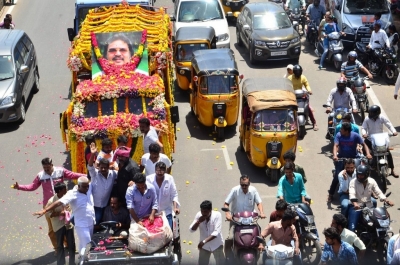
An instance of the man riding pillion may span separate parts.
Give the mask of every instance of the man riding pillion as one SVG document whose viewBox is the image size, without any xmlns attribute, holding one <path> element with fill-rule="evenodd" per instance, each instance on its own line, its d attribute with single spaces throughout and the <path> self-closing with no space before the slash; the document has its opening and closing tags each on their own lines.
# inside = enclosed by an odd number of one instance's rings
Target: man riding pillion
<svg viewBox="0 0 400 265">
<path fill-rule="evenodd" d="M 359 165 L 357 168 L 357 178 L 351 181 L 349 187 L 349 195 L 351 203 L 353 203 L 349 205 L 348 229 L 354 232 L 358 223 L 359 219 L 361 215 L 361 211 L 359 211 L 361 203 L 365 203 L 368 208 L 376 207 L 376 200 L 372 197 L 372 193 L 379 197 L 382 202 L 386 202 L 388 205 L 393 206 L 394 204 L 386 199 L 386 197 L 379 188 L 378 185 L 374 179 L 369 177 L 369 170 L 368 166 L 364 165 Z"/>
<path fill-rule="evenodd" d="M 328 121 L 328 122 L 332 120 L 333 120 L 335 110 L 339 108 L 344 108 L 349 109 L 351 106 L 353 110 L 353 114 L 358 112 L 357 104 L 353 93 L 351 89 L 347 87 L 346 86 L 346 79 L 344 78 L 340 78 L 336 83 L 337 87 L 332 89 L 328 97 L 326 105 L 328 106 L 326 109 L 326 113 L 329 114 Z M 326 139 L 330 139 L 329 129 L 326 135 Z M 332 101 L 334 102 L 333 106 L 333 110 L 331 107 Z"/>
<path fill-rule="evenodd" d="M 288 78 L 292 83 L 294 91 L 295 90 L 303 90 L 303 86 L 308 93 L 308 94 L 312 96 L 312 92 L 309 84 L 307 79 L 303 74 L 302 76 L 303 71 L 302 67 L 299 65 L 295 65 L 293 68 L 293 75 L 288 76 Z M 310 105 L 309 103 L 309 105 L 310 109 L 309 114 L 310 119 L 313 125 L 314 132 L 315 131 L 319 130 L 318 129 L 314 115 Z"/>
<path fill-rule="evenodd" d="M 354 78 L 358 78 L 359 76 L 359 70 L 363 71 L 368 77 L 369 79 L 373 78 L 372 74 L 362 65 L 360 61 L 357 60 L 358 54 L 354 51 L 350 51 L 347 56 L 348 60 L 347 62 L 342 63 L 341 70 L 341 78 L 349 79 Z"/>
<path fill-rule="evenodd" d="M 383 133 L 383 124 L 387 127 L 393 135 L 393 136 L 397 136 L 398 134 L 396 130 L 387 117 L 383 116 L 381 113 L 381 108 L 377 105 L 372 105 L 368 111 L 369 115 L 364 119 L 362 126 L 362 135 L 365 140 L 366 145 L 372 150 L 371 135 L 379 133 Z M 388 166 L 391 170 L 391 175 L 396 178 L 399 178 L 399 175 L 394 172 L 394 165 L 392 156 L 389 149 L 387 157 L 388 162 Z"/>
<path fill-rule="evenodd" d="M 258 192 L 256 188 L 250 185 L 250 181 L 249 176 L 243 174 L 240 178 L 240 185 L 236 186 L 237 187 L 232 188 L 229 194 L 225 200 L 224 207 L 228 209 L 231 205 L 231 210 L 234 214 L 240 212 L 248 211 L 249 212 L 253 212 L 256 204 L 260 214 L 260 218 L 264 219 L 267 216 L 264 214 L 262 202 Z M 226 220 L 232 221 L 232 216 L 230 212 L 226 212 Z M 231 230 L 229 232 L 229 237 L 234 235 Z M 233 226 L 233 222 L 230 222 L 230 230 Z"/>
</svg>

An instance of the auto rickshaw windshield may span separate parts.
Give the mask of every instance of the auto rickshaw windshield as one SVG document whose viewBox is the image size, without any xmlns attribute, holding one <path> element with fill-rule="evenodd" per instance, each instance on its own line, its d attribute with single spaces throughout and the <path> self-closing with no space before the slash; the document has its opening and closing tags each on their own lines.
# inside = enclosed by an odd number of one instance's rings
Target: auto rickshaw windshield
<svg viewBox="0 0 400 265">
<path fill-rule="evenodd" d="M 203 94 L 229 94 L 234 92 L 238 89 L 237 88 L 236 76 L 232 75 L 212 75 L 208 76 L 205 76 L 201 78 L 200 86 L 202 95 Z"/>
<path fill-rule="evenodd" d="M 194 44 L 179 44 L 177 47 L 176 54 L 176 59 L 181 62 L 184 61 L 191 61 L 191 60 L 193 57 L 193 52 L 199 50 L 204 50 L 208 49 L 208 44 L 204 43 L 198 43 Z"/>
<path fill-rule="evenodd" d="M 296 121 L 294 118 L 294 111 L 289 109 L 290 110 L 284 109 L 265 109 L 255 113 L 253 118 L 252 125 L 253 130 L 258 131 L 294 131 L 297 127 Z"/>
</svg>

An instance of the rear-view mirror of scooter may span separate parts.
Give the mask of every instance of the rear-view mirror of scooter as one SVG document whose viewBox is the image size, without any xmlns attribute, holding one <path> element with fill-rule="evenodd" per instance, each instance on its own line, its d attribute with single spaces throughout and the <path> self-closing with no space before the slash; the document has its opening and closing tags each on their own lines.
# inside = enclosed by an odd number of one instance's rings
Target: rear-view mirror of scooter
<svg viewBox="0 0 400 265">
<path fill-rule="evenodd" d="M 385 195 L 387 197 L 389 197 L 391 194 L 391 192 L 390 192 Z"/>
<path fill-rule="evenodd" d="M 265 247 L 266 243 L 266 242 L 264 238 L 260 236 L 257 236 L 256 238 L 257 242 L 263 244 Z"/>
<path fill-rule="evenodd" d="M 324 108 L 331 107 L 327 105 L 328 104 L 323 104 L 323 105 Z"/>
<path fill-rule="evenodd" d="M 221 208 L 221 210 L 225 212 L 230 212 L 230 209 L 225 207 Z"/>
</svg>

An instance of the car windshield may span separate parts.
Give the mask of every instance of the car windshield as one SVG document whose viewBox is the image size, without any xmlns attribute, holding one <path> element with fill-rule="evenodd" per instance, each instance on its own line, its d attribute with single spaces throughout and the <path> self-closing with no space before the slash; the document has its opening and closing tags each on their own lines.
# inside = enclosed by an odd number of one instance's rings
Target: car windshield
<svg viewBox="0 0 400 265">
<path fill-rule="evenodd" d="M 220 7 L 218 0 L 206 0 L 204 1 L 182 1 L 180 7 L 179 11 L 178 22 L 206 21 L 208 20 L 223 19 L 223 14 Z"/>
<path fill-rule="evenodd" d="M 343 9 L 344 13 L 349 14 L 370 14 L 372 15 L 378 12 L 385 13 L 389 13 L 388 4 L 386 0 L 344 0 L 344 7 Z"/>
<path fill-rule="evenodd" d="M 2 80 L 9 79 L 14 77 L 14 68 L 12 60 L 12 57 L 9 55 L 5 56 L 0 56 L 0 80 Z"/>
<path fill-rule="evenodd" d="M 210 75 L 212 76 L 203 77 L 201 80 L 200 85 L 200 89 L 202 94 L 227 94 L 232 93 L 237 90 L 237 86 L 236 79 L 234 75 Z"/>
<path fill-rule="evenodd" d="M 269 30 L 273 30 L 291 27 L 292 25 L 286 13 L 284 12 L 279 12 L 275 13 L 269 13 L 262 15 L 254 15 L 253 22 L 253 28 L 256 30 L 262 29 Z"/>
<path fill-rule="evenodd" d="M 278 109 L 268 109 L 266 110 L 262 110 L 255 113 L 252 123 L 252 128 L 256 131 L 294 131 L 297 127 L 296 121 L 294 115 L 294 110 Z"/>
<path fill-rule="evenodd" d="M 199 50 L 204 50 L 209 48 L 207 43 L 198 43 L 196 44 L 181 44 L 177 45 L 177 48 L 175 53 L 177 61 L 191 61 L 191 60 L 193 57 L 193 52 Z"/>
</svg>

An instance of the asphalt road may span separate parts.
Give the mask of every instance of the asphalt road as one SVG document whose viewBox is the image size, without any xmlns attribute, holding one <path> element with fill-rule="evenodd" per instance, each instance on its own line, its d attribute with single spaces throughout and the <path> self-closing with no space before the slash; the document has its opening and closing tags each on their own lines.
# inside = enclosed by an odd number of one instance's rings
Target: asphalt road
<svg viewBox="0 0 400 265">
<path fill-rule="evenodd" d="M 55 262 L 47 233 L 47 224 L 43 218 L 37 219 L 30 214 L 35 211 L 41 209 L 42 188 L 34 192 L 20 192 L 10 189 L 10 185 L 17 181 L 22 184 L 30 183 L 41 169 L 40 160 L 46 156 L 52 157 L 55 165 L 69 166 L 68 156 L 60 136 L 58 114 L 67 108 L 69 101 L 70 74 L 66 64 L 69 45 L 66 28 L 71 26 L 74 14 L 74 0 L 53 0 L 29 1 L 19 0 L 12 11 L 13 17 L 18 29 L 24 29 L 33 41 L 39 58 L 40 90 L 31 100 L 27 113 L 26 122 L 20 126 L 8 124 L 0 125 L 0 173 L 1 177 L 0 194 L 1 213 L 0 218 L 1 233 L 0 256 L 0 264 L 50 264 Z M 270 213 L 275 205 L 277 187 L 266 179 L 264 170 L 254 167 L 238 148 L 239 139 L 236 132 L 228 133 L 225 142 L 215 142 L 209 128 L 203 127 L 190 113 L 187 93 L 176 92 L 176 102 L 179 107 L 181 120 L 179 124 L 177 147 L 173 174 L 178 187 L 180 200 L 182 205 L 180 219 L 183 244 L 183 264 L 196 264 L 198 253 L 197 247 L 198 233 L 190 234 L 187 229 L 199 208 L 200 203 L 205 199 L 212 200 L 214 208 L 220 209 L 230 189 L 239 183 L 240 174 L 248 174 L 251 178 L 251 183 L 260 191 L 266 215 Z M 331 170 L 333 166 L 331 158 L 331 147 L 325 139 L 326 115 L 322 106 L 339 75 L 329 63 L 326 70 L 318 71 L 316 57 L 303 38 L 302 54 L 300 62 L 313 90 L 311 101 L 320 130 L 315 132 L 309 127 L 305 139 L 298 142 L 297 163 L 305 168 L 308 180 L 306 187 L 314 202 L 312 207 L 316 217 L 317 228 L 321 231 L 330 225 L 331 216 L 337 212 L 338 198 L 329 206 L 325 202 L 331 179 Z M 267 76 L 283 76 L 287 62 L 272 62 L 250 65 L 247 52 L 236 45 L 235 29 L 232 25 L 230 29 L 231 37 L 231 47 L 234 51 L 240 72 L 247 78 Z M 387 86 L 382 79 L 375 79 L 367 93 L 375 94 L 374 100 L 382 106 L 394 125 L 399 131 L 400 121 L 397 107 L 399 102 L 393 100 L 393 86 Z M 399 167 L 400 147 L 399 137 L 392 137 L 391 141 L 395 163 Z M 390 199 L 399 205 L 400 195 L 394 191 L 400 180 L 390 177 L 392 195 Z M 400 220 L 400 214 L 397 205 L 389 210 L 393 220 Z M 167 7 L 172 12 L 172 2 L 159 0 L 156 5 Z M 228 223 L 223 223 L 223 234 L 226 238 L 228 231 Z M 399 231 L 399 224 L 395 222 L 392 226 L 394 231 Z M 259 224 L 263 227 L 267 224 L 267 220 L 261 220 Z M 1 18 L 8 12 L 5 8 Z"/>
</svg>

